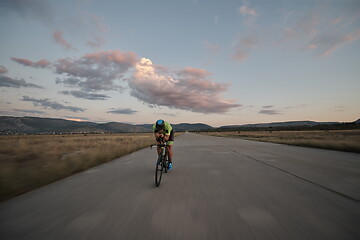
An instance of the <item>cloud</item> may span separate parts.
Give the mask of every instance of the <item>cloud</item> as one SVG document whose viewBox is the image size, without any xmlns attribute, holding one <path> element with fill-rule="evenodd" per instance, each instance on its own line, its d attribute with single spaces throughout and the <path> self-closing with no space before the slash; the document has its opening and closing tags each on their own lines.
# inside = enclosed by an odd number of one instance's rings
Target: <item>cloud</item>
<svg viewBox="0 0 360 240">
<path fill-rule="evenodd" d="M 250 8 L 244 5 L 242 6 L 238 9 L 239 13 L 240 13 L 245 16 L 254 16 L 254 17 L 258 16 L 258 12 L 257 14 L 256 10 Z"/>
<path fill-rule="evenodd" d="M 219 58 L 215 55 L 220 52 L 220 48 L 219 45 L 212 43 L 207 40 L 204 40 L 203 42 L 203 46 L 206 48 L 207 52 L 207 57 L 206 55 L 207 63 L 208 64 L 209 64 L 213 62 L 215 60 Z"/>
<path fill-rule="evenodd" d="M 66 110 L 74 112 L 81 112 L 85 111 L 85 109 L 71 106 L 66 106 L 61 104 L 54 101 L 50 101 L 49 99 L 37 99 L 26 96 L 23 96 L 22 102 L 23 101 L 32 102 L 34 106 L 41 106 L 46 109 L 50 109 L 61 110 Z"/>
<path fill-rule="evenodd" d="M 77 78 L 70 77 L 68 78 L 63 78 L 65 79 L 57 78 L 56 78 L 55 82 L 58 84 L 63 84 L 69 87 L 78 86 L 80 86 L 81 82 L 81 80 Z"/>
<path fill-rule="evenodd" d="M 73 48 L 71 44 L 66 41 L 68 40 L 65 40 L 63 36 L 63 32 L 61 31 L 55 31 L 52 36 L 55 41 L 55 42 L 64 47 L 64 49 L 71 50 L 75 50 L 77 49 Z"/>
<path fill-rule="evenodd" d="M 44 87 L 31 83 L 29 83 L 23 79 L 16 79 L 12 78 L 2 75 L 0 75 L 0 87 L 4 87 L 19 88 L 23 87 L 28 88 L 36 88 L 43 89 Z"/>
<path fill-rule="evenodd" d="M 238 8 L 238 12 L 243 16 L 243 24 L 248 26 L 252 26 L 256 24 L 255 23 L 259 14 L 258 13 L 256 10 L 249 7 L 248 8 L 247 4 L 246 4 Z"/>
<path fill-rule="evenodd" d="M 50 62 L 44 59 L 36 62 L 26 59 L 13 57 L 11 59 L 20 64 L 36 68 L 51 68 L 56 73 L 60 75 L 65 75 L 62 77 L 58 77 L 55 82 L 58 84 L 63 84 L 74 87 L 80 87 L 84 91 L 111 90 L 116 90 L 121 91 L 125 88 L 115 84 L 116 80 L 124 79 L 123 73 L 124 74 L 135 65 L 138 60 L 136 54 L 132 52 L 122 52 L 119 50 L 111 50 L 107 51 L 97 52 L 87 54 L 79 58 L 65 58 L 59 59 L 53 63 Z"/>
<path fill-rule="evenodd" d="M 0 66 L 0 74 L 7 73 L 8 71 L 9 70 L 5 67 L 1 65 Z"/>
<path fill-rule="evenodd" d="M 124 114 L 129 115 L 134 114 L 139 111 L 137 111 L 127 108 L 124 109 L 121 108 L 117 109 L 116 109 L 108 111 L 108 113 L 119 114 Z"/>
<path fill-rule="evenodd" d="M 37 61 L 39 62 L 34 62 L 30 60 L 21 58 L 17 58 L 13 57 L 11 59 L 16 62 L 22 65 L 37 68 L 45 68 L 51 65 L 51 64 L 48 60 L 44 59 Z"/>
<path fill-rule="evenodd" d="M 260 44 L 260 39 L 259 37 L 255 35 L 250 35 L 252 36 L 248 36 L 240 38 L 237 43 L 235 47 L 235 51 L 233 52 L 232 59 L 239 62 L 246 60 L 249 56 L 251 51 L 257 48 Z"/>
<path fill-rule="evenodd" d="M 18 112 L 26 113 L 37 114 L 46 114 L 45 112 L 36 110 L 27 110 L 17 109 L 13 109 L 13 111 Z"/>
<path fill-rule="evenodd" d="M 66 120 L 75 121 L 81 122 L 85 121 L 89 121 L 90 120 L 89 118 L 79 117 L 68 116 L 64 116 L 64 117 Z"/>
<path fill-rule="evenodd" d="M 86 43 L 86 45 L 91 47 L 98 48 L 105 44 L 105 40 L 103 38 L 96 36 L 94 36 L 94 40 L 88 40 Z"/>
<path fill-rule="evenodd" d="M 60 7 L 54 9 L 49 1 L 41 0 L 0 0 L 0 14 L 15 14 L 27 21 L 30 20 L 34 20 L 39 22 L 48 27 L 52 30 L 59 29 L 63 32 L 70 33 L 73 37 L 77 37 L 83 40 L 86 39 L 86 45 L 92 47 L 98 47 L 104 44 L 109 32 L 109 28 L 102 18 L 94 14 L 87 12 L 84 9 L 92 2 L 88 1 L 73 1 L 67 9 Z M 65 40 L 62 44 L 66 47 Z"/>
<path fill-rule="evenodd" d="M 282 114 L 279 110 L 271 109 L 264 110 L 264 109 L 258 112 L 261 114 L 276 115 Z"/>
<path fill-rule="evenodd" d="M 275 106 L 268 105 L 266 106 L 261 107 L 263 108 L 267 108 L 265 109 L 272 108 Z"/>
<path fill-rule="evenodd" d="M 51 63 L 47 60 L 43 60 L 36 62 L 30 60 L 18 58 L 11 58 L 15 61 L 26 66 L 37 67 L 47 67 L 60 75 L 55 81 L 58 84 L 63 84 L 69 87 L 79 87 L 82 91 L 61 91 L 62 94 L 93 100 L 107 100 L 109 96 L 96 93 L 98 91 L 115 90 L 121 91 L 126 88 L 120 85 L 119 79 L 128 84 L 131 95 L 148 104 L 152 107 L 159 106 L 164 106 L 196 112 L 207 113 L 224 113 L 233 108 L 241 106 L 233 100 L 224 99 L 220 94 L 228 89 L 229 84 L 219 83 L 211 81 L 211 74 L 203 69 L 188 67 L 178 70 L 171 70 L 163 66 L 155 65 L 148 59 L 143 58 L 140 62 L 134 52 L 122 52 L 118 50 L 105 51 L 90 53 L 78 58 L 65 58 L 59 59 Z M 131 77 L 125 78 L 125 74 L 132 73 Z M 133 67 L 134 71 L 130 72 Z"/>
<path fill-rule="evenodd" d="M 319 32 L 319 28 L 321 23 L 321 17 L 319 11 L 314 10 L 314 11 L 305 12 L 301 17 L 299 21 L 296 23 L 295 28 L 299 32 L 303 35 L 310 35 L 315 34 Z"/>
<path fill-rule="evenodd" d="M 89 39 L 91 38 L 91 40 L 87 40 L 86 43 L 87 46 L 95 48 L 99 48 L 105 44 L 106 42 L 106 37 L 110 31 L 108 25 L 106 24 L 102 18 L 94 14 L 88 13 L 84 13 L 82 17 L 84 22 L 88 25 Z"/>
<path fill-rule="evenodd" d="M 330 55 L 338 49 L 354 41 L 356 41 L 360 39 L 360 28 L 344 35 L 339 33 L 325 33 L 317 35 L 306 47 L 306 49 L 316 51 L 319 56 L 328 56 Z"/>
<path fill-rule="evenodd" d="M 109 96 L 102 94 L 91 93 L 87 92 L 79 91 L 63 91 L 60 93 L 67 95 L 71 95 L 78 98 L 82 98 L 92 100 L 106 100 L 110 97 Z"/>
<path fill-rule="evenodd" d="M 148 59 L 142 57 L 141 61 L 136 64 L 134 74 L 128 81 L 131 91 L 131 95 L 146 103 L 147 103 L 153 106 L 164 106 L 196 112 L 207 113 L 224 113 L 233 108 L 240 106 L 239 104 L 236 104 L 234 100 L 228 100 L 222 99 L 220 93 L 224 91 L 228 88 L 228 84 L 217 83 L 213 82 L 208 79 L 209 73 L 201 69 L 189 68 L 185 68 L 179 71 L 175 71 L 171 74 L 167 75 L 162 75 L 158 73 L 152 62 Z"/>
<path fill-rule="evenodd" d="M 210 73 L 203 69 L 199 69 L 190 67 L 187 67 L 177 72 L 178 75 L 185 78 L 189 78 L 202 79 L 207 77 L 211 75 Z"/>
<path fill-rule="evenodd" d="M 178 114 L 164 113 L 158 113 L 160 114 L 156 113 L 155 114 L 160 116 L 161 115 L 172 117 L 176 117 L 177 115 Z"/>
<path fill-rule="evenodd" d="M 110 51 L 91 53 L 77 59 L 66 58 L 57 60 L 54 64 L 55 72 L 59 74 L 65 74 L 66 78 L 59 78 L 55 81 L 58 83 L 63 83 L 75 86 L 78 86 L 87 91 L 106 90 L 123 90 L 124 88 L 115 84 L 116 80 L 124 78 L 123 74 L 127 72 L 137 61 L 137 57 L 135 53 L 131 52 L 122 52 L 118 50 L 114 50 Z"/>
<path fill-rule="evenodd" d="M 249 57 L 249 53 L 244 49 L 243 48 L 239 48 L 237 47 L 234 52 L 232 56 L 232 59 L 238 62 L 241 62 L 245 60 Z"/>
<path fill-rule="evenodd" d="M 343 112 L 347 110 L 347 107 L 345 106 L 335 106 L 331 108 L 336 112 Z"/>
<path fill-rule="evenodd" d="M 302 108 L 307 106 L 307 104 L 300 104 L 298 105 L 288 106 L 283 109 L 291 109 Z"/>
<path fill-rule="evenodd" d="M 211 43 L 206 40 L 202 42 L 204 43 L 203 44 L 210 53 L 215 53 L 219 51 L 220 49 L 220 47 L 218 45 Z"/>
<path fill-rule="evenodd" d="M 0 13 L 4 14 L 15 13 L 24 18 L 29 20 L 29 18 L 38 20 L 44 24 L 49 25 L 54 24 L 54 17 L 55 13 L 52 8 L 48 5 L 46 1 L 40 0 L 0 0 Z"/>
<path fill-rule="evenodd" d="M 291 46 L 301 50 L 311 51 L 316 55 L 322 57 L 328 57 L 339 49 L 351 43 L 360 39 L 360 32 L 359 23 L 360 15 L 356 8 L 351 7 L 353 4 L 333 5 L 329 5 L 322 4 L 312 7 L 311 11 L 298 11 L 295 13 L 291 14 L 290 24 L 287 24 L 284 28 L 281 38 L 274 43 L 278 44 L 289 44 Z"/>
</svg>

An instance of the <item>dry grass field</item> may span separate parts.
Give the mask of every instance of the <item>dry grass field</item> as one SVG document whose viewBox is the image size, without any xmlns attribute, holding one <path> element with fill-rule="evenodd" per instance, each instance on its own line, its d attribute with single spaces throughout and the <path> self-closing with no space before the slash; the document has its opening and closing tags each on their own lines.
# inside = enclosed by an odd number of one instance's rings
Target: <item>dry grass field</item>
<svg viewBox="0 0 360 240">
<path fill-rule="evenodd" d="M 251 140 L 270 142 L 293 145 L 319 148 L 343 151 L 355 152 L 360 153 L 360 130 L 358 129 L 356 130 L 336 130 L 314 131 L 250 131 L 228 132 L 207 132 L 201 134 L 206 134 L 215 136 L 228 137 L 233 137 Z"/>
<path fill-rule="evenodd" d="M 2 201 L 37 188 L 86 169 L 109 161 L 155 143 L 153 134 L 149 133 L 143 133 L 141 134 L 121 134 L 99 135 L 38 135 L 0 136 L 0 201 Z"/>
</svg>

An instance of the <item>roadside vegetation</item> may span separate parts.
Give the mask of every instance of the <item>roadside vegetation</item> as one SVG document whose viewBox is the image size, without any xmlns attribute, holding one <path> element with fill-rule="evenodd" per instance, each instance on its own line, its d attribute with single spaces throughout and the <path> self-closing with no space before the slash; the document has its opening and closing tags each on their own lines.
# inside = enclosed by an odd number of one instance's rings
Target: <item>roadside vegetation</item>
<svg viewBox="0 0 360 240">
<path fill-rule="evenodd" d="M 148 146 L 154 142 L 153 134 L 149 133 L 138 133 L 132 134 L 66 135 L 30 135 L 0 136 L 0 202 L 27 192 L 76 173 L 125 155 Z"/>
<path fill-rule="evenodd" d="M 201 132 L 201 134 L 205 134 L 214 136 L 225 137 L 231 137 L 244 139 L 285 144 L 300 146 L 312 147 L 342 151 L 355 152 L 360 153 L 360 129 L 356 129 L 352 130 L 324 130 L 302 131 L 274 131 L 270 130 L 266 131 L 247 131 L 209 132 Z"/>
</svg>

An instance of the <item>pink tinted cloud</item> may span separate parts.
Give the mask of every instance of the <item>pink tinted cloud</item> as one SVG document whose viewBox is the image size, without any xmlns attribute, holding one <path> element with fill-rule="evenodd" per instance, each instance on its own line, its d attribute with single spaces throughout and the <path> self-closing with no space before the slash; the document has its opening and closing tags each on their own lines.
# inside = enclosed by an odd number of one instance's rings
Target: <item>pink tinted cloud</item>
<svg viewBox="0 0 360 240">
<path fill-rule="evenodd" d="M 18 58 L 12 57 L 11 59 L 16 62 L 25 66 L 27 66 L 37 68 L 45 68 L 51 65 L 51 64 L 52 63 L 45 59 L 40 60 L 36 62 L 34 62 L 30 60 L 22 58 Z"/>
<path fill-rule="evenodd" d="M 91 47 L 98 48 L 104 45 L 105 41 L 103 38 L 96 36 L 95 35 L 94 40 L 88 40 L 86 43 L 86 45 Z"/>
<path fill-rule="evenodd" d="M 212 74 L 203 69 L 200 69 L 191 67 L 187 67 L 183 69 L 179 71 L 178 70 L 178 75 L 183 76 L 187 76 L 197 78 L 205 78 L 211 75 Z"/>
<path fill-rule="evenodd" d="M 49 5 L 47 1 L 37 0 L 29 0 L 31 1 L 23 0 L 3 0 L 1 1 L 0 2 L 0 7 L 4 9 L 6 11 L 13 12 L 17 13 L 19 17 L 26 19 L 34 19 L 38 20 L 44 24 L 45 25 L 49 25 L 53 24 L 55 19 L 54 20 L 55 12 L 53 8 Z"/>
<path fill-rule="evenodd" d="M 97 63 L 101 63 L 105 65 L 108 64 L 118 64 L 122 65 L 127 68 L 128 68 L 134 65 L 138 60 L 137 55 L 133 52 L 123 52 L 119 50 L 110 50 L 108 51 L 104 51 L 86 54 L 82 59 L 85 61 Z"/>
<path fill-rule="evenodd" d="M 233 60 L 240 62 L 246 60 L 249 56 L 251 51 L 252 51 L 257 48 L 260 44 L 260 39 L 259 37 L 255 35 L 250 35 L 252 36 L 247 36 L 240 39 L 236 45 L 232 57 Z"/>
<path fill-rule="evenodd" d="M 318 33 L 320 31 L 321 17 L 319 12 L 317 11 L 311 11 L 306 13 L 305 13 L 295 26 L 295 29 L 301 34 L 306 36 Z"/>
<path fill-rule="evenodd" d="M 86 21 L 91 27 L 91 36 L 88 37 L 89 41 L 88 39 L 85 44 L 90 47 L 97 48 L 101 47 L 102 46 L 106 43 L 106 36 L 109 32 L 109 28 L 107 24 L 105 24 L 104 20 L 100 17 L 96 15 L 87 13 L 89 14 L 86 14 L 87 19 Z"/>
<path fill-rule="evenodd" d="M 0 0 L 0 8 L 3 8 L 7 12 L 12 12 L 18 14 L 18 16 L 26 20 L 33 19 L 40 22 L 51 29 L 62 29 L 73 36 L 81 39 L 82 42 L 85 39 L 96 39 L 89 41 L 85 41 L 88 46 L 97 47 L 103 44 L 109 32 L 109 27 L 102 17 L 86 11 L 84 5 L 89 4 L 89 1 L 71 1 L 69 2 L 72 6 L 65 11 L 59 8 L 54 8 L 48 1 L 42 0 Z M 56 36 L 56 42 L 61 45 L 66 49 L 73 49 L 69 43 L 59 36 Z M 95 40 L 97 39 L 101 39 L 101 41 Z"/>
<path fill-rule="evenodd" d="M 238 7 L 238 11 L 243 17 L 243 24 L 248 26 L 252 26 L 255 25 L 258 15 L 259 15 L 257 11 L 256 10 L 251 8 L 246 5 L 244 5 L 239 8 Z"/>
<path fill-rule="evenodd" d="M 212 74 L 203 69 L 199 69 L 190 67 L 187 67 L 177 72 L 178 78 L 178 85 L 180 86 L 184 86 L 187 88 L 192 89 L 196 89 L 200 91 L 209 91 L 218 92 L 227 90 L 227 89 L 229 85 L 227 84 L 213 82 L 208 79 L 208 77 Z"/>
<path fill-rule="evenodd" d="M 11 59 L 16 62 L 25 66 L 33 66 L 34 62 L 30 60 L 21 58 L 17 58 L 13 57 Z"/>
<path fill-rule="evenodd" d="M 319 56 L 325 57 L 330 55 L 338 49 L 354 41 L 356 41 L 360 39 L 360 28 L 346 34 L 334 33 L 324 33 L 317 36 L 306 46 L 306 49 L 308 49 L 316 51 Z"/>
<path fill-rule="evenodd" d="M 220 49 L 221 48 L 217 45 L 209 42 L 210 41 L 205 40 L 203 43 L 203 44 L 206 48 L 207 49 L 212 53 L 215 53 L 219 51 Z"/>
<path fill-rule="evenodd" d="M 131 52 L 123 52 L 119 50 L 109 50 L 111 51 L 106 51 L 90 53 L 78 58 L 65 58 L 59 59 L 52 63 L 44 59 L 37 62 L 34 62 L 30 60 L 21 58 L 11 58 L 16 62 L 25 66 L 28 66 L 36 68 L 44 68 L 48 67 L 61 76 L 56 79 L 56 84 L 64 84 L 73 87 L 79 87 L 85 91 L 110 90 L 117 90 L 121 91 L 125 88 L 115 83 L 118 80 L 122 80 L 126 72 L 135 65 L 138 59 L 135 53 Z"/>
<path fill-rule="evenodd" d="M 322 57 L 328 57 L 338 50 L 350 43 L 360 39 L 359 34 L 360 30 L 358 24 L 360 17 L 359 12 L 349 8 L 337 9 L 339 8 L 331 8 L 331 6 L 320 5 L 307 12 L 296 11 L 298 12 L 291 15 L 291 24 L 285 27 L 281 39 L 275 42 L 277 44 L 288 44 L 293 47 L 298 49 L 311 51 L 316 55 Z M 332 11 L 332 15 L 328 13 Z"/>
<path fill-rule="evenodd" d="M 118 50 L 113 50 L 109 51 L 105 51 L 92 53 L 87 54 L 80 58 L 74 59 L 66 58 L 57 60 L 57 61 L 54 65 L 56 73 L 65 75 L 65 78 L 58 78 L 56 82 L 58 83 L 71 84 L 76 87 L 80 87 L 84 90 L 96 91 L 97 90 L 123 90 L 123 87 L 115 84 L 115 81 L 124 78 L 123 74 L 125 74 L 129 69 L 133 67 L 138 60 L 136 54 L 132 52 L 122 52 Z"/>
<path fill-rule="evenodd" d="M 254 17 L 258 16 L 258 14 L 255 9 L 252 9 L 244 5 L 242 6 L 238 9 L 239 13 L 243 14 L 241 15 L 245 15 L 256 16 Z"/>
<path fill-rule="evenodd" d="M 9 70 L 5 67 L 4 66 L 0 65 L 0 72 L 1 74 L 9 72 L 7 71 Z"/>
<path fill-rule="evenodd" d="M 221 97 L 221 93 L 228 89 L 228 85 L 226 84 L 218 83 L 210 81 L 207 77 L 209 73 L 202 69 L 188 68 L 165 75 L 159 74 L 150 60 L 144 58 L 136 64 L 134 74 L 128 81 L 131 91 L 131 95 L 146 103 L 155 106 L 164 106 L 196 112 L 207 113 L 224 113 L 233 108 L 241 106 L 233 100 L 227 100 Z"/>
<path fill-rule="evenodd" d="M 330 22 L 330 23 L 336 25 L 334 24 L 338 24 L 344 19 L 341 17 L 339 17 L 331 21 Z"/>
<path fill-rule="evenodd" d="M 72 50 L 77 50 L 69 43 L 68 42 L 68 41 L 64 39 L 63 34 L 63 32 L 61 31 L 55 31 L 52 36 L 53 36 L 54 41 L 65 48 L 63 49 Z"/>
<path fill-rule="evenodd" d="M 239 47 L 237 47 L 234 52 L 232 56 L 232 59 L 235 61 L 240 62 L 244 61 L 249 57 L 249 53 L 244 49 Z"/>
</svg>

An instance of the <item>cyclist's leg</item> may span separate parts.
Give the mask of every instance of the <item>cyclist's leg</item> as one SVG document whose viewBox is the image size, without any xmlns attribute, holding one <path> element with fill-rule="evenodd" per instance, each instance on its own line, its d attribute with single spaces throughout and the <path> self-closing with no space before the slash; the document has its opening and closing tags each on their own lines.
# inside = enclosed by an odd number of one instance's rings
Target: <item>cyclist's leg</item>
<svg viewBox="0 0 360 240">
<path fill-rule="evenodd" d="M 167 142 L 169 143 L 168 146 L 169 144 L 168 151 L 168 156 L 169 162 L 172 162 L 173 156 L 172 146 L 173 142 L 171 143 Z"/>
<path fill-rule="evenodd" d="M 161 152 L 161 147 L 159 146 L 157 146 L 157 150 L 158 156 Z M 160 141 L 157 141 L 157 145 L 161 144 Z"/>
<path fill-rule="evenodd" d="M 168 140 L 167 145 L 169 145 L 168 151 L 169 157 L 168 156 L 169 162 L 172 162 L 173 156 L 173 149 L 172 151 L 173 147 L 172 146 L 174 142 L 174 131 L 172 130 L 170 134 L 169 141 Z"/>
</svg>

